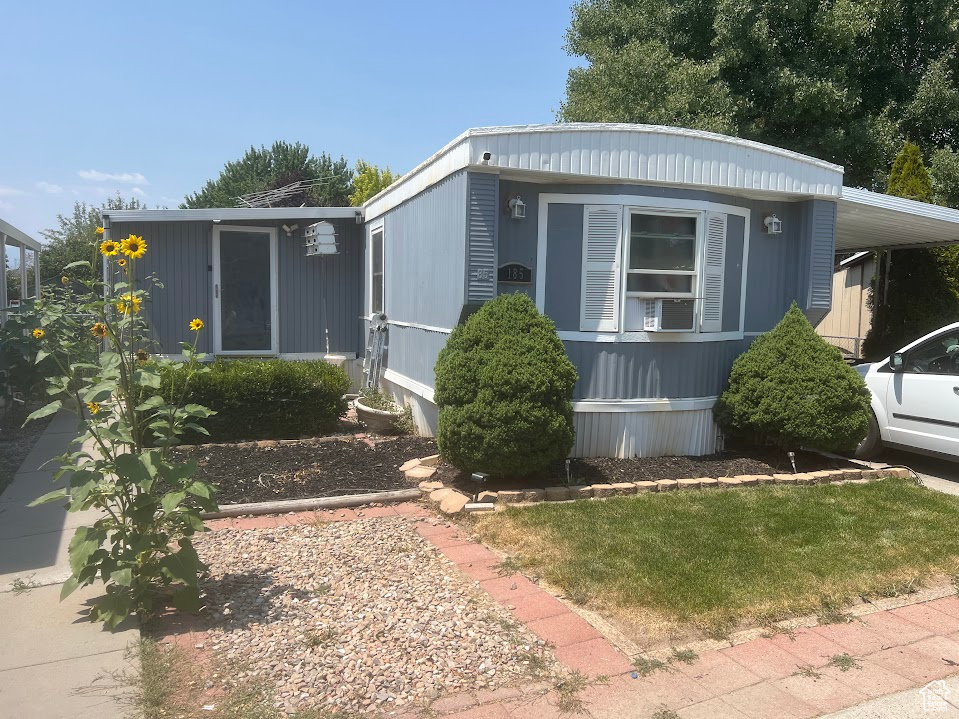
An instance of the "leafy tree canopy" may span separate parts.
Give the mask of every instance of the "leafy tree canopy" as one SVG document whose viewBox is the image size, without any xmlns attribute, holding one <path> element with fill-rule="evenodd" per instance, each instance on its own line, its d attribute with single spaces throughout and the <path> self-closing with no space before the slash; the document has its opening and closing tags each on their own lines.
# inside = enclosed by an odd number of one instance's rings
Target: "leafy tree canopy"
<svg viewBox="0 0 959 719">
<path fill-rule="evenodd" d="M 349 198 L 351 206 L 360 206 L 372 197 L 388 187 L 399 178 L 400 174 L 394 174 L 388 166 L 381 170 L 375 165 L 370 164 L 361 159 L 356 162 L 354 183 L 353 184 L 354 190 Z"/>
<path fill-rule="evenodd" d="M 274 204 L 274 206 L 296 207 L 301 205 L 314 206 L 348 206 L 352 189 L 353 173 L 344 157 L 334 160 L 325 152 L 313 157 L 307 144 L 277 141 L 269 149 L 264 146 L 259 148 L 251 147 L 240 160 L 227 163 L 217 179 L 208 181 L 202 189 L 187 196 L 181 207 L 189 209 L 238 206 L 238 196 L 250 193 L 279 188 L 299 181 L 312 180 L 317 181 L 307 189 Z"/>
<path fill-rule="evenodd" d="M 929 149 L 959 147 L 959 65 L 955 49 L 959 42 L 959 10 L 953 0 L 608 0 L 582 0 L 573 7 L 573 19 L 567 34 L 567 50 L 588 63 L 569 72 L 566 97 L 558 116 L 564 121 L 617 121 L 677 125 L 738 135 L 845 165 L 847 183 L 876 189 L 884 186 L 889 165 L 906 137 Z"/>
</svg>

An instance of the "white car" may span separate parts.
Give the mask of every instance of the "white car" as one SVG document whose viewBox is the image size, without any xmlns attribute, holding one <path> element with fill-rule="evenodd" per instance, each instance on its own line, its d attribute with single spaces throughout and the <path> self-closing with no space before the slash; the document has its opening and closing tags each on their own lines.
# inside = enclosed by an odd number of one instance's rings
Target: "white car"
<svg viewBox="0 0 959 719">
<path fill-rule="evenodd" d="M 959 322 L 945 326 L 911 343 L 881 362 L 856 366 L 872 393 L 872 414 L 869 433 L 856 450 L 856 456 L 865 459 L 874 456 L 885 446 L 942 457 L 959 461 Z"/>
</svg>

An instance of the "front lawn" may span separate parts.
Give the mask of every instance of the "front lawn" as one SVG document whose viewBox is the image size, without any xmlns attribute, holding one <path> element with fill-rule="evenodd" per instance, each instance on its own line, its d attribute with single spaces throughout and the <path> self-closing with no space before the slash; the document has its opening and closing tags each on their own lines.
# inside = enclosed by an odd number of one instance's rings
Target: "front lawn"
<svg viewBox="0 0 959 719">
<path fill-rule="evenodd" d="M 574 599 L 605 610 L 627 623 L 665 626 L 690 625 L 718 635 L 744 623 L 763 624 L 799 614 L 831 612 L 859 596 L 891 595 L 937 574 L 955 574 L 959 567 L 959 498 L 928 490 L 900 478 L 860 485 L 820 485 L 800 488 L 772 486 L 739 490 L 678 492 L 513 508 L 479 518 L 476 529 L 484 539 L 514 554 L 520 565 L 540 575 Z"/>
</svg>

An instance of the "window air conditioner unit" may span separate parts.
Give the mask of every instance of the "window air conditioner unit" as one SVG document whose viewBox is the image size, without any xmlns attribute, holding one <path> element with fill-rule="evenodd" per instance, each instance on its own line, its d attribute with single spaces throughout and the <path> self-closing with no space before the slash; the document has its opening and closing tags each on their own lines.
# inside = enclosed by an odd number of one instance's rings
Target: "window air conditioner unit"
<svg viewBox="0 0 959 719">
<path fill-rule="evenodd" d="M 695 299 L 643 299 L 644 331 L 649 332 L 686 332 L 695 330 Z"/>
</svg>

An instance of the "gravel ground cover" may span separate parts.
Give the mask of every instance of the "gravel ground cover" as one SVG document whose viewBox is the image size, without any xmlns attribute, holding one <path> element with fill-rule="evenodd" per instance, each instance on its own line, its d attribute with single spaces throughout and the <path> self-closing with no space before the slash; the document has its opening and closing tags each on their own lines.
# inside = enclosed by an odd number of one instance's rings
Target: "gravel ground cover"
<svg viewBox="0 0 959 719">
<path fill-rule="evenodd" d="M 761 475 L 793 471 L 786 452 L 774 448 L 756 447 L 744 447 L 717 454 L 699 457 L 676 456 L 639 458 L 580 458 L 569 460 L 570 484 L 586 484 L 708 477 L 716 478 L 743 475 Z M 492 490 L 554 486 L 566 483 L 566 462 L 558 462 L 545 470 L 522 478 L 491 477 L 481 486 L 450 465 L 442 464 L 434 478 L 448 485 L 472 494 L 480 489 Z M 833 460 L 817 453 L 800 451 L 795 453 L 798 472 L 808 472 L 834 468 L 848 465 L 844 461 Z"/>
<path fill-rule="evenodd" d="M 254 530 L 221 530 L 198 537 L 197 550 L 211 571 L 203 586 L 211 613 L 207 647 L 236 670 L 226 681 L 237 684 L 263 682 L 273 688 L 275 705 L 289 714 L 315 707 L 340 712 L 386 713 L 395 709 L 426 705 L 440 695 L 495 688 L 543 677 L 560 669 L 548 648 L 470 581 L 415 531 L 415 521 L 400 517 Z"/>
<path fill-rule="evenodd" d="M 368 440 L 349 437 L 342 439 L 305 440 L 288 444 L 266 443 L 262 445 L 253 443 L 185 446 L 175 449 L 174 458 L 183 461 L 194 459 L 199 463 L 198 477 L 214 483 L 220 488 L 216 498 L 221 505 L 228 504 L 344 495 L 411 488 L 411 484 L 398 467 L 410 459 L 437 453 L 435 439 L 419 437 L 403 437 Z"/>
</svg>

